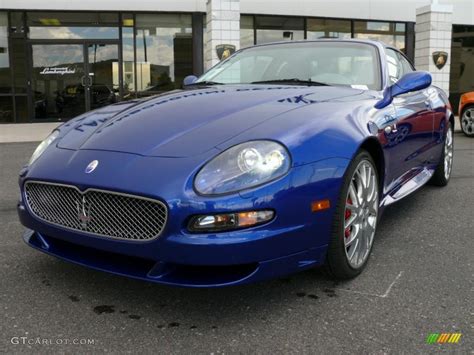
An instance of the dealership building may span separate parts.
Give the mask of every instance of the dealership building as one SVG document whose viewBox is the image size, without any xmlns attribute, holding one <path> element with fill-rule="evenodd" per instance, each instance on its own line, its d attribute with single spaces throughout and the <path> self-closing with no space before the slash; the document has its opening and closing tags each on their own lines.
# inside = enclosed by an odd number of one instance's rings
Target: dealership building
<svg viewBox="0 0 474 355">
<path fill-rule="evenodd" d="M 354 38 L 379 40 L 402 50 L 418 69 L 431 71 L 435 84 L 447 91 L 455 108 L 461 93 L 474 90 L 474 0 L 329 0 L 138 0 L 134 1 L 112 0 L 72 0 L 66 1 L 0 0 L 0 123 L 18 123 L 64 121 L 82 113 L 114 102 L 161 93 L 181 87 L 183 78 L 190 74 L 198 75 L 219 61 L 219 55 L 223 45 L 231 51 L 253 45 L 277 41 L 308 40 L 324 38 Z"/>
</svg>

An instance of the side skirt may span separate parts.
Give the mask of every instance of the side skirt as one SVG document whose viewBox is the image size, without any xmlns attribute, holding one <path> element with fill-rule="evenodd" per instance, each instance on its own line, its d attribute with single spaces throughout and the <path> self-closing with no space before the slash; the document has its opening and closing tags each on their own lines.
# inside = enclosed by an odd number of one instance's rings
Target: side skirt
<svg viewBox="0 0 474 355">
<path fill-rule="evenodd" d="M 433 175 L 435 170 L 432 168 L 425 167 L 421 169 L 414 169 L 408 172 L 398 180 L 400 182 L 396 184 L 396 186 L 392 187 L 384 198 L 381 202 L 380 206 L 386 206 L 396 202 L 401 199 L 412 193 L 424 185 L 430 180 Z"/>
</svg>

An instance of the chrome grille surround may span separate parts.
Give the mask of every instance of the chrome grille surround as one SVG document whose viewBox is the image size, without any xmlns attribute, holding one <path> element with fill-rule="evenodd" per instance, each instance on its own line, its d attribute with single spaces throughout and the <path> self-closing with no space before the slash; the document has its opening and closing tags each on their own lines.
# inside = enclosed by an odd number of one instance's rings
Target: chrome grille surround
<svg viewBox="0 0 474 355">
<path fill-rule="evenodd" d="M 27 181 L 24 186 L 24 196 L 27 207 L 34 216 L 43 221 L 68 229 L 82 232 L 96 236 L 132 241 L 148 241 L 158 238 L 164 230 L 168 216 L 168 211 L 166 205 L 160 201 L 139 196 L 132 195 L 91 188 L 81 192 L 76 186 L 37 181 Z"/>
</svg>

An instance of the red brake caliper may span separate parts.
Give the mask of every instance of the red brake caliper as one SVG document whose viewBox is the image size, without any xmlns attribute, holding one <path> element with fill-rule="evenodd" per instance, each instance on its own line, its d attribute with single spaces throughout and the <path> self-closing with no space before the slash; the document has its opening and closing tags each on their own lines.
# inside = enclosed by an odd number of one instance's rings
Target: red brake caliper
<svg viewBox="0 0 474 355">
<path fill-rule="evenodd" d="M 346 208 L 345 211 L 345 221 L 346 221 L 351 217 L 352 213 L 350 210 Z M 348 238 L 350 237 L 351 230 L 351 226 L 350 226 L 345 229 L 345 237 Z M 350 197 L 348 197 L 347 200 L 347 204 L 352 205 L 352 201 Z"/>
</svg>

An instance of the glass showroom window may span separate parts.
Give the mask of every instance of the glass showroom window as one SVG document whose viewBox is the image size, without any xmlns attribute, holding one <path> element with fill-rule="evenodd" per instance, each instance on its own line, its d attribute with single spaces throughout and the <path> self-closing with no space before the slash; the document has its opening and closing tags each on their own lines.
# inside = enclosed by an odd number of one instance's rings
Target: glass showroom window
<svg viewBox="0 0 474 355">
<path fill-rule="evenodd" d="M 7 13 L 0 13 L 0 94 L 11 93 L 11 77 L 9 56 L 8 33 L 8 18 Z"/>
<path fill-rule="evenodd" d="M 257 44 L 259 44 L 289 40 L 304 40 L 304 19 L 302 18 L 283 17 L 273 16 L 256 16 L 257 40 Z"/>
<path fill-rule="evenodd" d="M 123 91 L 124 99 L 134 98 L 136 89 L 135 86 L 135 76 L 134 53 L 134 18 L 133 14 L 122 14 L 122 49 L 123 71 Z M 119 71 L 114 70 L 114 75 Z"/>
<path fill-rule="evenodd" d="M 118 22 L 118 13 L 85 13 L 69 12 L 65 13 L 45 12 L 29 12 L 27 15 L 29 30 L 29 39 L 118 39 L 119 35 Z"/>
<path fill-rule="evenodd" d="M 0 123 L 10 123 L 14 121 L 13 112 L 13 97 L 9 95 L 0 95 Z"/>
<path fill-rule="evenodd" d="M 316 19 L 310 17 L 307 21 L 307 39 L 311 40 L 323 38 L 351 38 L 351 22 L 348 20 L 317 19 Z"/>
<path fill-rule="evenodd" d="M 380 22 L 366 21 L 354 21 L 354 37 L 356 38 L 377 40 L 383 42 L 400 50 L 405 51 L 405 37 L 406 27 L 405 23 Z"/>
<path fill-rule="evenodd" d="M 181 87 L 184 77 L 193 73 L 192 48 L 192 15 L 165 14 L 137 14 L 135 30 L 136 32 L 136 44 L 137 60 L 136 64 L 137 76 L 136 80 L 138 96 L 146 96 L 171 90 Z"/>
<path fill-rule="evenodd" d="M 15 116 L 14 121 L 18 123 L 30 121 L 28 110 L 28 92 L 27 88 L 28 79 L 27 70 L 28 66 L 27 41 L 26 36 L 27 30 L 25 26 L 25 12 L 10 12 L 10 49 L 9 47 L 11 63 L 11 69 L 13 72 L 13 82 L 11 86 L 15 93 L 14 100 L 14 108 Z"/>
<path fill-rule="evenodd" d="M 11 82 L 11 77 L 9 56 L 8 35 L 8 17 L 7 13 L 0 13 L 0 122 L 13 122 L 13 100 L 10 95 L 12 87 Z"/>
<path fill-rule="evenodd" d="M 240 21 L 240 47 L 243 48 L 247 47 L 255 45 L 254 44 L 254 20 L 253 16 L 241 16 Z"/>
</svg>

